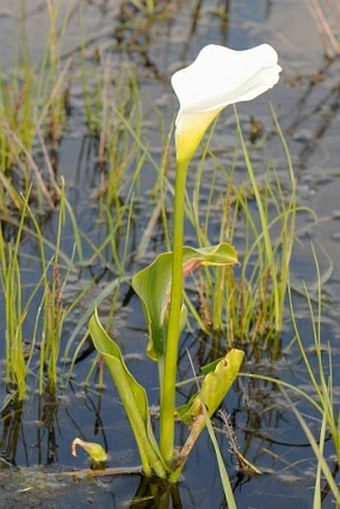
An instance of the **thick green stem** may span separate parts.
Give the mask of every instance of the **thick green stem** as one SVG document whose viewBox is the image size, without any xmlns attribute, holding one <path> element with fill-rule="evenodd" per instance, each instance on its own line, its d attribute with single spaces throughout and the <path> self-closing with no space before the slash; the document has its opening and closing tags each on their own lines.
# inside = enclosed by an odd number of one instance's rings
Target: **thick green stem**
<svg viewBox="0 0 340 509">
<path fill-rule="evenodd" d="M 177 365 L 177 360 L 178 344 L 180 332 L 180 315 L 182 304 L 182 298 L 183 284 L 182 280 L 183 262 L 184 216 L 186 181 L 189 160 L 185 160 L 177 162 L 175 187 L 174 210 L 173 242 L 172 277 L 171 296 L 167 337 L 164 355 L 164 365 L 160 414 L 160 448 L 162 456 L 168 465 L 172 465 L 174 450 L 174 425 L 175 403 L 175 392 Z"/>
</svg>

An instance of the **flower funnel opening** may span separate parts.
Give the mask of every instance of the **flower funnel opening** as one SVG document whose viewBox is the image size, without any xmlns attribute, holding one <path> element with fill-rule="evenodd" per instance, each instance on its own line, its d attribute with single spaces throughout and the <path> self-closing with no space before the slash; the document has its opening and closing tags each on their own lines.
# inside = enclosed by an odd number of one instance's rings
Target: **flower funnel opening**
<svg viewBox="0 0 340 509">
<path fill-rule="evenodd" d="M 194 62 L 187 67 L 176 72 L 172 77 L 172 86 L 179 100 L 180 108 L 176 120 L 176 141 L 177 161 L 190 160 L 197 148 L 206 130 L 222 109 L 228 105 L 253 99 L 274 86 L 278 81 L 281 68 L 277 63 L 278 56 L 275 50 L 268 44 L 263 44 L 247 50 L 237 51 L 218 45 L 208 45 L 202 49 Z"/>
</svg>

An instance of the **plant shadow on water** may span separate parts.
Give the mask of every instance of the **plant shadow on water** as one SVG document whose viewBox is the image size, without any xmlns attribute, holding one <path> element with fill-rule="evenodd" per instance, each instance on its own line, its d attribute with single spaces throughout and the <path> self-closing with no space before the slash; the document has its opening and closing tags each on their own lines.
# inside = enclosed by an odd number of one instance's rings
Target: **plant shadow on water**
<svg viewBox="0 0 340 509">
<path fill-rule="evenodd" d="M 227 507 L 210 438 L 202 433 L 177 486 L 147 479 L 134 469 L 141 462 L 117 392 L 87 333 L 87 324 L 96 303 L 128 366 L 148 392 L 153 426 L 158 437 L 157 367 L 145 356 L 146 330 L 140 305 L 130 287 L 131 276 L 169 245 L 168 221 L 172 214 L 171 198 L 174 161 L 168 133 L 177 105 L 170 91 L 169 76 L 192 60 L 202 46 L 210 42 L 240 49 L 269 41 L 278 51 L 285 76 L 271 98 L 291 152 L 297 179 L 297 202 L 302 211 L 297 217 L 296 234 L 301 243 L 294 245 L 291 267 L 292 307 L 296 322 L 294 327 L 287 298 L 282 333 L 275 341 L 275 353 L 267 326 L 257 327 L 267 302 L 258 305 L 258 294 L 251 294 L 247 285 L 236 289 L 232 316 L 226 317 L 226 286 L 216 287 L 226 274 L 221 270 L 192 275 L 185 292 L 194 298 L 188 330 L 179 347 L 178 400 L 184 404 L 195 391 L 187 349 L 196 367 L 216 360 L 237 341 L 247 352 L 245 365 L 222 407 L 231 425 L 229 432 L 218 414 L 212 418 L 216 438 L 227 467 L 238 508 L 334 508 L 334 497 L 324 470 L 316 474 L 321 463 L 292 407 L 299 409 L 338 482 L 339 446 L 333 446 L 330 411 L 325 432 L 317 394 L 296 338 L 300 333 L 310 365 L 325 398 L 328 380 L 335 415 L 339 407 L 338 290 L 339 280 L 336 199 L 331 199 L 339 184 L 338 174 L 339 104 L 339 59 L 327 49 L 327 60 L 305 4 L 270 2 L 169 1 L 65 2 L 39 2 L 27 0 L 20 13 L 8 5 L 0 8 L 0 37 L 4 51 L 1 64 L 1 176 L 0 180 L 1 248 L 1 286 L 0 321 L 18 342 L 9 355 L 3 326 L 0 346 L 2 371 L 0 430 L 0 505 L 9 508 L 43 507 L 219 508 Z M 199 171 L 188 176 L 194 199 L 186 208 L 186 235 L 190 245 L 231 237 L 242 258 L 249 257 L 243 280 L 256 281 L 258 252 L 246 253 L 258 231 L 259 217 L 249 184 L 243 184 L 247 169 L 234 148 L 240 141 L 231 107 L 215 128 L 214 137 L 194 161 Z M 267 196 L 269 217 L 278 215 L 279 195 L 289 196 L 291 186 L 286 157 L 265 97 L 238 110 L 242 131 L 263 195 Z M 105 472 L 89 472 L 90 464 L 81 451 L 77 458 L 71 457 L 71 442 L 76 436 L 102 444 L 109 456 Z M 316 270 L 309 241 L 313 240 L 320 262 L 322 296 L 318 299 Z M 318 300 L 323 303 L 319 344 L 313 326 L 318 320 L 315 304 Z M 176 444 L 186 442 L 186 426 L 177 423 Z M 291 383 L 309 396 L 310 400 L 273 380 Z M 306 280 L 315 314 L 311 314 L 301 280 Z M 243 457 L 262 472 L 256 475 L 242 463 Z M 316 480 L 320 476 L 320 504 L 315 503 Z M 248 336 L 256 331 L 262 338 L 249 346 Z M 256 311 L 250 317 L 240 311 L 247 305 Z M 296 27 L 305 26 L 303 47 Z M 307 207 L 315 208 L 320 219 L 314 220 Z M 23 380 L 22 397 L 17 397 L 20 376 Z M 280 236 L 280 224 L 270 229 Z M 233 232 L 233 213 L 239 223 Z M 19 368 L 8 372 L 8 362 Z M 232 168 L 234 180 L 224 174 Z M 266 277 L 262 278 L 262 292 L 266 290 Z M 328 363 L 330 344 L 333 369 Z M 321 364 L 325 371 L 319 378 Z"/>
</svg>

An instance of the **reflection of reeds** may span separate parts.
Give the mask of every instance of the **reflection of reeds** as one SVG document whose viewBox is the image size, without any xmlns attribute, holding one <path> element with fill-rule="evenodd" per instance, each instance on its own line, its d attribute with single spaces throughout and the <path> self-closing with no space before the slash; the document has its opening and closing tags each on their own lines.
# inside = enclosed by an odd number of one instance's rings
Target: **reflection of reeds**
<svg viewBox="0 0 340 509">
<path fill-rule="evenodd" d="M 340 25 L 340 5 L 337 0 L 327 0 L 327 5 L 322 6 L 319 0 L 305 0 L 308 8 L 314 20 L 327 56 L 330 60 L 336 56 L 340 56 L 340 43 L 337 37 Z"/>
<path fill-rule="evenodd" d="M 288 121 L 288 125 L 285 129 L 286 134 L 293 138 L 302 130 L 307 126 L 311 134 L 305 139 L 300 140 L 302 147 L 296 167 L 304 168 L 308 166 L 309 161 L 320 148 L 321 142 L 327 141 L 327 134 L 336 121 L 340 106 L 340 84 L 338 80 L 333 80 L 332 76 L 338 60 L 331 60 L 327 59 L 321 63 L 320 67 L 311 76 L 307 76 L 306 84 L 302 89 L 301 97 L 297 97 L 293 107 L 287 114 Z M 327 82 L 328 84 L 326 91 L 319 89 L 319 81 Z M 313 118 L 313 123 L 310 122 L 310 118 Z"/>
</svg>

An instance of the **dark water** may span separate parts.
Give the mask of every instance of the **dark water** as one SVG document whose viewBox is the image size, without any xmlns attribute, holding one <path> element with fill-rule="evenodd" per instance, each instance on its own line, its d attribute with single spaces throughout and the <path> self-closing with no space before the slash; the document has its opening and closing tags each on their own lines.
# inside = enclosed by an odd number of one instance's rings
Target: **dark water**
<svg viewBox="0 0 340 509">
<path fill-rule="evenodd" d="M 294 0 L 191 1 L 163 2 L 165 17 L 150 25 L 136 9 L 134 23 L 123 18 L 119 0 L 74 2 L 62 49 L 63 62 L 78 52 L 81 40 L 80 19 L 86 26 L 89 56 L 99 48 L 110 56 L 112 67 L 119 72 L 123 60 L 128 60 L 135 70 L 142 91 L 152 154 L 159 161 L 160 134 L 157 121 L 146 97 L 161 109 L 169 126 L 178 106 L 169 85 L 169 76 L 180 66 L 190 62 L 203 45 L 214 42 L 241 49 L 267 41 L 277 49 L 284 70 L 279 84 L 268 94 L 238 108 L 240 116 L 247 123 L 251 114 L 270 131 L 272 123 L 268 100 L 273 103 L 290 148 L 298 181 L 299 203 L 314 209 L 320 219 L 314 224 L 305 213 L 298 218 L 298 232 L 301 242 L 296 246 L 292 262 L 292 278 L 297 287 L 304 278 L 310 290 L 315 290 L 316 279 L 310 241 L 316 246 L 328 304 L 323 310 L 322 341 L 332 343 L 334 365 L 333 380 L 335 405 L 339 407 L 339 329 L 338 325 L 340 273 L 339 250 L 340 172 L 339 159 L 340 119 L 339 59 L 327 60 L 313 20 L 305 4 Z M 56 390 L 37 399 L 34 364 L 30 376 L 31 390 L 22 406 L 11 407 L 2 414 L 0 441 L 4 466 L 0 473 L 0 507 L 16 508 L 93 507 L 131 508 L 132 496 L 148 493 L 139 476 L 72 479 L 62 473 L 89 467 L 81 451 L 76 459 L 71 456 L 70 443 L 77 436 L 102 443 L 109 451 L 109 467 L 137 466 L 139 458 L 124 412 L 109 376 L 104 373 L 104 386 L 101 390 L 92 382 L 85 391 L 82 383 L 94 358 L 93 354 L 75 366 L 72 379 Z M 228 442 L 222 432 L 218 437 L 234 487 L 238 507 L 242 509 L 283 508 L 312 508 L 316 460 L 305 436 L 280 392 L 270 383 L 241 377 L 223 405 L 231 415 L 241 452 L 264 472 L 262 476 L 242 477 L 228 448 Z M 69 196 L 81 229 L 98 245 L 105 236 L 103 222 L 98 221 L 98 202 L 90 198 L 99 181 L 95 145 L 86 135 L 79 81 L 75 79 L 71 89 L 71 112 L 59 151 L 58 173 L 65 176 Z M 214 453 L 207 434 L 203 434 L 188 461 L 182 480 L 170 506 L 197 509 L 226 507 Z M 145 326 L 137 300 L 133 298 L 114 315 L 113 330 L 132 370 L 140 382 L 148 388 L 150 404 L 157 405 L 156 367 L 145 356 Z M 85 330 L 87 320 L 81 321 L 100 291 L 112 281 L 114 273 L 97 263 L 73 274 L 65 290 L 64 300 L 71 301 L 95 274 L 100 280 L 66 323 L 63 335 L 63 348 L 73 336 L 75 324 L 81 324 L 68 353 L 69 358 Z M 294 345 L 292 351 L 273 364 L 249 362 L 244 369 L 282 378 L 308 389 L 309 378 Z M 18 26 L 18 3 L 2 0 L 0 10 L 1 68 L 10 74 Z M 26 1 L 25 28 L 33 58 L 39 58 L 47 31 L 46 5 L 43 1 Z M 34 243 L 26 238 L 22 246 L 23 276 L 28 292 L 40 272 Z M 257 172 L 263 171 L 265 161 L 272 157 L 283 181 L 288 180 L 285 160 L 276 140 L 264 145 L 256 163 Z M 306 345 L 313 343 L 306 302 L 302 299 L 296 301 L 301 332 Z M 231 111 L 227 111 L 216 136 L 217 143 L 232 145 Z M 146 162 L 140 184 L 145 192 L 153 186 L 155 174 L 151 164 Z M 53 213 L 45 222 L 44 235 L 54 241 L 58 220 Z M 319 416 L 302 404 L 310 428 L 319 434 Z M 71 258 L 73 249 L 71 226 L 67 223 L 63 251 Z M 294 335 L 288 312 L 281 344 L 286 347 Z M 138 245 L 144 224 L 132 225 L 132 241 Z M 168 507 L 148 501 L 135 507 Z M 333 508 L 332 496 L 327 495 L 323 507 Z M 104 254 L 108 266 L 113 265 L 109 248 Z M 333 454 L 331 444 L 326 442 L 325 458 Z M 92 250 L 84 243 L 84 259 L 92 255 Z M 71 4 L 65 0 L 59 3 L 65 13 Z M 181 352 L 182 356 L 193 339 L 187 338 Z M 199 351 L 207 355 L 209 347 L 202 342 Z M 184 432 L 179 425 L 177 441 L 183 439 Z M 184 367 L 180 375 L 185 378 L 191 373 Z M 60 364 L 61 373 L 67 373 L 68 365 Z M 4 323 L 4 308 L 0 304 L 1 322 Z M 27 319 L 27 335 L 34 322 Z M 10 464 L 21 468 L 20 472 L 9 469 Z M 122 299 L 129 289 L 122 287 Z M 103 304 L 104 315 L 109 304 Z"/>
</svg>

